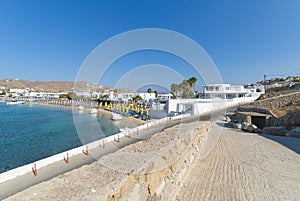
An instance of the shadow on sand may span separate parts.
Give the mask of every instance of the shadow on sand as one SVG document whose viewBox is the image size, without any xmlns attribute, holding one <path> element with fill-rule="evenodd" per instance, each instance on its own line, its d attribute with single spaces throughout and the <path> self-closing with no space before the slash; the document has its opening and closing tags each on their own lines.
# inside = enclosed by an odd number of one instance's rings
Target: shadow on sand
<svg viewBox="0 0 300 201">
<path fill-rule="evenodd" d="M 300 138 L 288 137 L 275 136 L 262 133 L 259 135 L 271 140 L 272 140 L 286 147 L 299 154 L 300 154 Z"/>
<path fill-rule="evenodd" d="M 216 122 L 217 125 L 221 127 L 230 128 L 234 128 L 232 124 L 231 123 L 223 122 L 225 123 L 220 122 Z"/>
</svg>

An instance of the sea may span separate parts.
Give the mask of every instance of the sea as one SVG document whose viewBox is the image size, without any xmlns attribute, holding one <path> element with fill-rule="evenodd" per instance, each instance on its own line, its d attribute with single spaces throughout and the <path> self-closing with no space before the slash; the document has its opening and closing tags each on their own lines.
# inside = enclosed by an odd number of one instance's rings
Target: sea
<svg viewBox="0 0 300 201">
<path fill-rule="evenodd" d="M 56 154 L 81 146 L 84 144 L 118 133 L 120 125 L 118 123 L 111 120 L 106 116 L 101 114 L 91 114 L 87 112 L 77 111 L 55 107 L 40 106 L 27 104 L 15 105 L 7 105 L 6 103 L 0 102 L 0 173 L 25 165 Z M 82 132 L 77 132 L 78 129 Z"/>
</svg>

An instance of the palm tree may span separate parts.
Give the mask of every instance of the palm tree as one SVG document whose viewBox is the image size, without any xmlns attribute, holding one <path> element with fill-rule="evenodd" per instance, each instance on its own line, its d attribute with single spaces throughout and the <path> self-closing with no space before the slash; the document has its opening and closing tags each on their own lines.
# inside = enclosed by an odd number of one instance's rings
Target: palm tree
<svg viewBox="0 0 300 201">
<path fill-rule="evenodd" d="M 196 86 L 197 78 L 193 77 L 192 77 L 187 80 L 191 87 L 194 88 Z"/>
</svg>

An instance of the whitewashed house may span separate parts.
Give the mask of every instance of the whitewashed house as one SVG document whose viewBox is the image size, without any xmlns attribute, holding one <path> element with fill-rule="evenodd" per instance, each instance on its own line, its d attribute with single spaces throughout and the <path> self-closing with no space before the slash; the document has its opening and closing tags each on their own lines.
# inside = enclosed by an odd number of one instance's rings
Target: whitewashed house
<svg viewBox="0 0 300 201">
<path fill-rule="evenodd" d="M 154 100 L 156 97 L 155 98 L 155 93 L 150 93 L 144 92 L 146 93 L 135 93 L 135 95 L 137 95 L 141 96 L 142 99 L 146 101 L 149 101 L 150 99 Z"/>
<path fill-rule="evenodd" d="M 31 98 L 35 98 L 50 99 L 58 99 L 60 95 L 66 94 L 68 93 L 55 93 L 39 92 L 27 92 L 29 93 L 25 93 L 24 96 L 24 97 Z"/>
<path fill-rule="evenodd" d="M 117 94 L 117 99 L 120 100 L 127 101 L 131 99 L 135 96 L 135 93 L 130 92 L 128 93 L 121 93 Z"/>
<path fill-rule="evenodd" d="M 263 85 L 256 85 L 252 86 L 248 86 L 245 88 L 245 92 L 246 91 L 248 96 L 251 96 L 252 94 L 261 93 L 265 93 L 265 90 Z"/>
<path fill-rule="evenodd" d="M 136 92 L 134 93 L 130 92 L 128 93 L 120 93 L 117 95 L 117 99 L 119 100 L 128 101 L 130 99 L 131 99 L 136 96 L 140 96 L 143 100 L 148 101 L 151 99 L 155 99 L 155 93 L 149 93 L 145 92 L 145 93 L 140 92 Z"/>
<path fill-rule="evenodd" d="M 174 95 L 170 93 L 165 93 L 163 94 L 158 94 L 157 99 L 162 100 L 167 100 L 169 99 Z"/>
<path fill-rule="evenodd" d="M 245 97 L 247 92 L 246 91 L 243 85 L 239 85 L 223 84 L 212 84 L 208 85 L 205 85 L 203 86 L 204 90 L 203 94 L 203 98 L 208 99 L 213 99 L 217 98 L 224 99 L 229 99 L 241 97 Z"/>
</svg>

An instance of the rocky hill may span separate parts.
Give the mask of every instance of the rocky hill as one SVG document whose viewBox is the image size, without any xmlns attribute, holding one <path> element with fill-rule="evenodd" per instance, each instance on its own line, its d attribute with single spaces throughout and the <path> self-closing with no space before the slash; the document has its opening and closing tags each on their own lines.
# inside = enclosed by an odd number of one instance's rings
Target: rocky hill
<svg viewBox="0 0 300 201">
<path fill-rule="evenodd" d="M 58 81 L 32 81 L 13 79 L 3 79 L 5 80 L 0 80 L 0 89 L 8 90 L 13 88 L 24 89 L 28 88 L 35 91 L 42 92 L 72 92 L 74 88 L 74 82 Z M 111 88 L 91 83 L 83 82 L 77 82 L 76 85 L 75 89 L 87 89 L 92 92 L 102 92 Z M 128 92 L 128 91 L 132 92 L 132 90 L 124 89 L 119 89 L 116 91 L 121 92 Z"/>
</svg>

